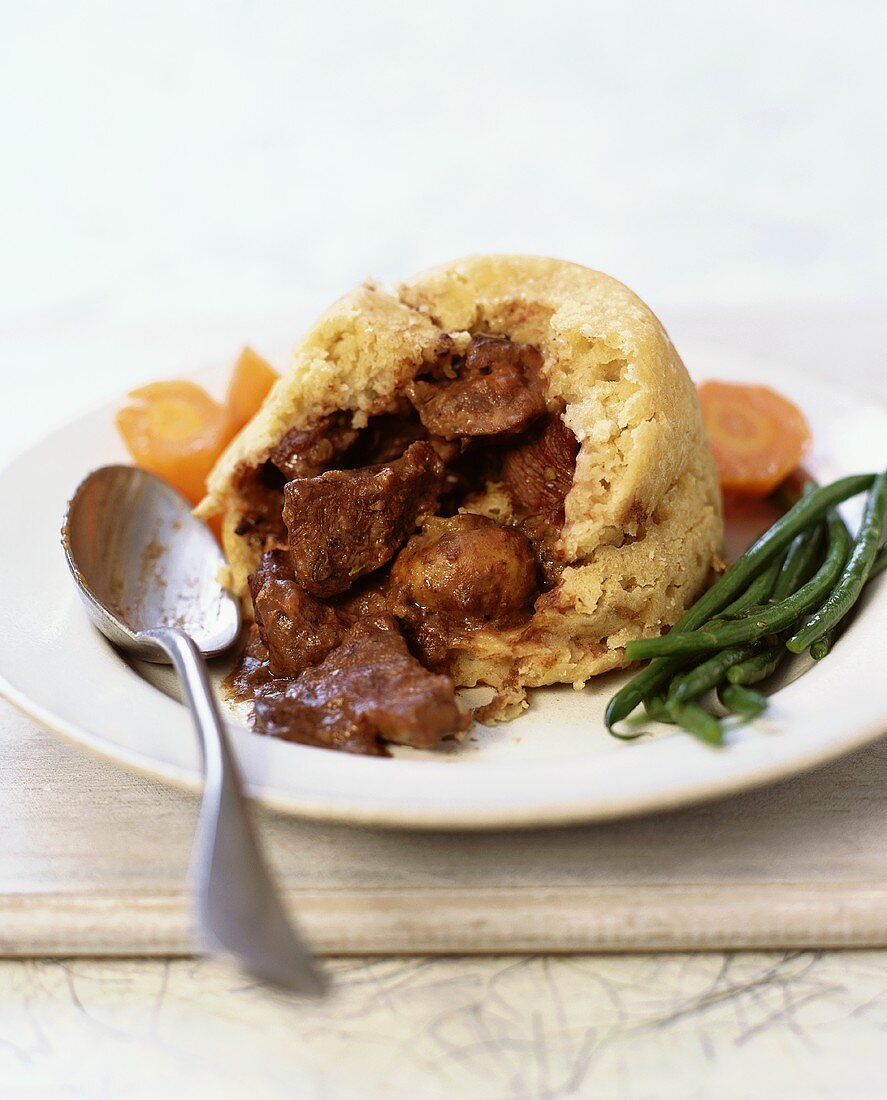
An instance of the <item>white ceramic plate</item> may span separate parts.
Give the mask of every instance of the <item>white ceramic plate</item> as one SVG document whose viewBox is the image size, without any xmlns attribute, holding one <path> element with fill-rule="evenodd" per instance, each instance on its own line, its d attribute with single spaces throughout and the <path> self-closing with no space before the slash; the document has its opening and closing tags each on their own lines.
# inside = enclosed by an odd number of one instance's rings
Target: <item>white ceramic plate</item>
<svg viewBox="0 0 887 1100">
<path fill-rule="evenodd" d="M 882 667 L 887 583 L 880 581 L 830 656 L 776 694 L 766 715 L 752 724 L 733 724 L 725 749 L 711 749 L 663 726 L 651 737 L 627 743 L 610 738 L 601 722 L 605 703 L 625 675 L 604 676 L 580 693 L 567 686 L 532 693 L 530 710 L 518 720 L 494 729 L 476 728 L 469 742 L 454 751 L 438 753 L 399 750 L 394 760 L 354 756 L 263 738 L 232 722 L 235 751 L 250 794 L 285 812 L 348 822 L 435 828 L 514 827 L 605 819 L 688 804 L 782 778 L 853 749 L 887 731 L 887 694 Z M 169 695 L 167 681 L 125 662 L 89 623 L 73 589 L 60 546 L 59 531 L 66 501 L 82 476 L 95 466 L 126 459 L 113 427 L 113 408 L 103 408 L 69 425 L 12 464 L 0 476 L 0 559 L 4 571 L 0 602 L 0 691 L 38 722 L 122 764 L 177 783 L 199 785 L 199 750 L 184 708 Z M 740 360 L 704 347 L 683 350 L 693 376 L 768 382 L 800 403 L 811 421 L 816 444 L 810 465 L 821 481 L 887 464 L 887 411 L 835 387 L 758 362 Z M 218 387 L 227 371 L 221 368 L 202 379 Z"/>
</svg>

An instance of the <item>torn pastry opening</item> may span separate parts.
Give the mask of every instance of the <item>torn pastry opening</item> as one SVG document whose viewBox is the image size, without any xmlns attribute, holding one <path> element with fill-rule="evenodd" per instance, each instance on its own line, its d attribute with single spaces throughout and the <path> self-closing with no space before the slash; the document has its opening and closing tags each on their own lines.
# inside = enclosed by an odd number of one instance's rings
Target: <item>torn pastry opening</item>
<svg viewBox="0 0 887 1100">
<path fill-rule="evenodd" d="M 486 723 L 516 716 L 526 705 L 526 688 L 554 683 L 581 685 L 591 675 L 624 664 L 625 641 L 669 627 L 698 593 L 722 535 L 717 488 L 689 378 L 656 319 L 620 284 L 574 265 L 520 258 L 478 258 L 421 277 L 394 294 L 366 287 L 335 306 L 303 344 L 293 367 L 214 471 L 201 513 L 224 512 L 224 541 L 234 588 L 248 599 L 254 620 L 245 652 L 228 685 L 236 696 L 251 700 L 256 731 L 316 746 L 380 755 L 390 743 L 431 749 L 445 739 L 464 736 L 474 717 Z M 482 684 L 493 688 L 493 701 L 471 714 L 455 690 Z M 615 306 L 623 328 L 603 324 Z M 608 280 L 602 316 L 597 280 Z M 528 272 L 536 271 L 532 296 L 524 292 Z M 559 285 L 574 280 L 572 297 Z"/>
<path fill-rule="evenodd" d="M 531 625 L 537 599 L 554 585 L 564 564 L 558 550 L 566 495 L 572 484 L 579 443 L 546 393 L 540 352 L 531 345 L 487 335 L 473 335 L 462 354 L 454 354 L 455 341 L 444 341 L 436 358 L 360 428 L 342 411 L 320 417 L 305 427 L 285 433 L 260 466 L 240 470 L 237 487 L 246 507 L 234 531 L 262 556 L 248 580 L 255 625 L 244 657 L 231 682 L 238 692 L 255 698 L 254 721 L 257 730 L 298 741 L 378 754 L 386 741 L 426 748 L 466 730 L 471 717 L 457 699 L 453 677 L 458 653 L 482 633 L 524 634 Z M 496 702 L 483 710 L 488 720 L 502 710 L 507 685 L 500 681 Z"/>
</svg>

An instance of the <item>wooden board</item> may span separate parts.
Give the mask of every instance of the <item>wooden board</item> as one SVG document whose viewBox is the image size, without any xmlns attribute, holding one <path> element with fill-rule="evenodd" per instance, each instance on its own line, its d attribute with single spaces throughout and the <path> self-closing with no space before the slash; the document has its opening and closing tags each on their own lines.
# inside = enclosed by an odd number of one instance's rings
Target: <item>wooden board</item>
<svg viewBox="0 0 887 1100">
<path fill-rule="evenodd" d="M 317 951 L 327 954 L 659 950 L 887 945 L 887 740 L 814 773 L 724 802 L 635 821 L 521 834 L 417 834 L 300 823 L 261 812 L 260 829 L 289 903 Z M 185 874 L 197 799 L 130 773 L 76 750 L 0 703 L 0 955 L 183 955 L 193 950 Z"/>
</svg>

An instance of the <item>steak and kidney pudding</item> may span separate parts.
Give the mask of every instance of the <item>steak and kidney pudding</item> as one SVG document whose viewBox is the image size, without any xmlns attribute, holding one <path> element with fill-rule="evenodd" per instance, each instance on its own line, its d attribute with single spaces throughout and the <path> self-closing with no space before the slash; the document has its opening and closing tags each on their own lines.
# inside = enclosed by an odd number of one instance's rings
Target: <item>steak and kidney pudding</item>
<svg viewBox="0 0 887 1100">
<path fill-rule="evenodd" d="M 331 307 L 297 349 L 291 368 L 214 468 L 199 515 L 221 514 L 230 586 L 247 600 L 254 620 L 245 652 L 230 682 L 235 693 L 252 699 L 255 730 L 302 743 L 380 755 L 388 743 L 431 749 L 443 739 L 463 736 L 474 718 L 487 722 L 513 717 L 526 706 L 526 688 L 559 682 L 581 687 L 590 676 L 625 664 L 625 642 L 665 631 L 698 596 L 720 547 L 723 532 L 716 476 L 705 442 L 694 387 L 659 321 L 628 289 L 603 274 L 559 261 L 508 256 L 472 258 L 420 275 L 393 291 L 364 285 Z M 492 700 L 471 714 L 455 689 L 482 684 L 494 689 Z"/>
</svg>

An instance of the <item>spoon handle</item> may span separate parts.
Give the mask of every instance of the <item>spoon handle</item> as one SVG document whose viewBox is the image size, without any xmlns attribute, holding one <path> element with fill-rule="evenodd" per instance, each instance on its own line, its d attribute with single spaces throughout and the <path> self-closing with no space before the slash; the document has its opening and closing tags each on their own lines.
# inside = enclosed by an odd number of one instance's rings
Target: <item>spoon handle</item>
<svg viewBox="0 0 887 1100">
<path fill-rule="evenodd" d="M 197 914 L 203 941 L 209 949 L 221 949 L 237 957 L 247 971 L 259 979 L 304 994 L 321 995 L 327 986 L 309 951 L 288 920 L 252 828 L 231 750 L 208 680 L 205 661 L 191 638 L 183 630 L 165 627 L 143 632 L 166 651 L 182 683 L 184 698 L 201 741 L 204 760 L 204 791 L 190 869 L 196 888 Z"/>
</svg>

